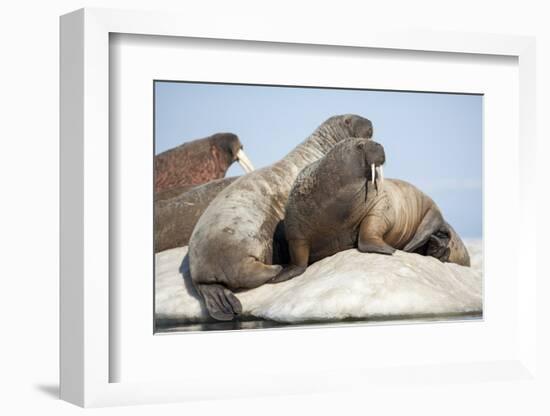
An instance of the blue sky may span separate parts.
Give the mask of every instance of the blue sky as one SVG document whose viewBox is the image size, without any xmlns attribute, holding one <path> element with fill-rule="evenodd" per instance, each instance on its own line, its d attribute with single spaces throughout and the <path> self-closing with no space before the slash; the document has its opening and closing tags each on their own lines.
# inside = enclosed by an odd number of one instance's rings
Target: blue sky
<svg viewBox="0 0 550 416">
<path fill-rule="evenodd" d="M 233 132 L 239 136 L 246 152 L 256 168 L 266 166 L 282 158 L 299 143 L 310 135 L 316 127 L 329 117 L 336 114 L 353 113 L 369 118 L 374 125 L 374 139 L 384 145 L 386 154 L 385 177 L 408 180 L 433 198 L 443 211 L 444 215 L 462 237 L 479 238 L 482 234 L 482 117 L 483 96 L 475 95 L 359 90 L 328 89 L 164 82 L 155 82 L 155 152 L 159 153 L 187 141 L 208 136 L 217 132 Z M 242 175 L 242 170 L 235 162 L 226 176 Z"/>
</svg>

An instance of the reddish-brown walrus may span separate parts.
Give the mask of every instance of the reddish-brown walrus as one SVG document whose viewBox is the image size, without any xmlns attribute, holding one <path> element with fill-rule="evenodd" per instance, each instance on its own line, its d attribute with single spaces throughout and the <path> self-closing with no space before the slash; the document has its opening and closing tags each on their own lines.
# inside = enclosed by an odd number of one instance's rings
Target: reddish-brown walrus
<svg viewBox="0 0 550 416">
<path fill-rule="evenodd" d="M 247 174 L 254 169 L 251 162 L 243 151 L 243 147 L 237 135 L 230 133 L 218 133 L 206 138 L 191 141 L 161 153 L 155 157 L 155 193 L 166 191 L 177 188 L 191 187 L 224 177 L 229 166 L 235 161 L 239 162 Z"/>
<path fill-rule="evenodd" d="M 260 169 L 241 177 L 221 192 L 210 204 L 197 223 L 189 243 L 189 261 L 191 277 L 195 286 L 205 301 L 209 314 L 217 320 L 230 320 L 241 311 L 241 304 L 232 291 L 257 287 L 269 281 L 279 273 L 283 266 L 273 264 L 274 251 L 274 235 L 278 224 L 283 218 L 288 195 L 298 174 L 304 167 L 326 155 L 337 143 L 349 137 L 372 137 L 372 124 L 368 119 L 355 115 L 333 116 L 319 126 L 312 135 L 281 160 L 273 165 Z"/>
<path fill-rule="evenodd" d="M 274 283 L 284 281 L 303 273 L 307 265 L 344 250 L 358 248 L 360 252 L 391 254 L 397 249 L 436 257 L 441 260 L 469 266 L 470 262 L 468 252 L 457 234 L 444 219 L 438 207 L 432 199 L 412 185 L 404 181 L 393 179 L 383 180 L 382 166 L 386 160 L 383 147 L 372 140 L 360 139 L 350 139 L 338 144 L 322 159 L 306 167 L 297 178 L 290 193 L 286 207 L 284 222 L 285 235 L 288 241 L 291 264 L 270 282 Z M 376 171 L 380 176 L 376 182 Z"/>
</svg>

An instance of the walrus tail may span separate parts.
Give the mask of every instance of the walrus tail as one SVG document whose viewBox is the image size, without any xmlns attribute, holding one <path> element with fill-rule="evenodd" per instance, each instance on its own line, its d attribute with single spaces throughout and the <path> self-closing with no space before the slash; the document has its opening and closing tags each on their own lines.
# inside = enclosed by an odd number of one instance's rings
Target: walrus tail
<svg viewBox="0 0 550 416">
<path fill-rule="evenodd" d="M 238 298 L 227 288 L 219 284 L 198 284 L 196 287 L 198 291 L 204 299 L 209 315 L 213 318 L 220 321 L 229 321 L 233 319 L 242 312 L 242 305 Z"/>
</svg>

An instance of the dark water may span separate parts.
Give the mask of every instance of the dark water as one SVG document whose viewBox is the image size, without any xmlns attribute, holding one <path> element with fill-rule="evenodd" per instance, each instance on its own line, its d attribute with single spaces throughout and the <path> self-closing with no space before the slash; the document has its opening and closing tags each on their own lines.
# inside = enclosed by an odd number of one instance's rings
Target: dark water
<svg viewBox="0 0 550 416">
<path fill-rule="evenodd" d="M 482 321 L 483 317 L 481 313 L 477 314 L 466 313 L 468 314 L 438 315 L 406 316 L 380 319 L 325 321 L 319 322 L 313 321 L 290 324 L 267 320 L 239 320 L 227 322 L 181 323 L 161 321 L 157 322 L 155 333 L 164 334 L 186 332 L 223 331 L 246 330 L 273 329 L 297 329 L 327 327 L 364 326 L 375 325 L 416 324 L 439 322 L 443 323 L 448 322 Z"/>
</svg>

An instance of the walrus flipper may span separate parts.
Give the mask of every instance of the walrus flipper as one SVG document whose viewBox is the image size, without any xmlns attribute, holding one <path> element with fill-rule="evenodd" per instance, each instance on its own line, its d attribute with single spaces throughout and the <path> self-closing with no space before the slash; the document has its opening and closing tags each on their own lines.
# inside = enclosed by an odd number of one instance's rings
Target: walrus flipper
<svg viewBox="0 0 550 416">
<path fill-rule="evenodd" d="M 208 312 L 212 318 L 221 321 L 229 321 L 234 319 L 235 315 L 239 315 L 242 311 L 242 306 L 239 300 L 230 290 L 219 284 L 198 284 L 196 286 L 199 292 L 202 296 L 205 302 Z"/>
<path fill-rule="evenodd" d="M 373 253 L 380 254 L 391 255 L 397 250 L 386 243 L 381 239 L 369 238 L 371 239 L 363 240 L 358 244 L 358 250 L 363 253 Z"/>
<path fill-rule="evenodd" d="M 420 247 L 424 245 L 429 241 L 430 237 L 438 232 L 446 225 L 440 211 L 436 208 L 432 207 L 427 211 L 416 230 L 415 234 L 406 246 L 402 249 L 407 252 L 413 252 Z"/>
<path fill-rule="evenodd" d="M 283 282 L 291 279 L 304 273 L 307 267 L 304 266 L 290 265 L 284 268 L 280 273 L 269 281 L 267 282 L 273 284 Z"/>
<path fill-rule="evenodd" d="M 464 244 L 454 229 L 449 223 L 445 222 L 443 227 L 435 234 L 431 236 L 426 248 L 426 255 L 438 258 L 441 262 L 450 262 L 468 267 L 471 265 L 468 251 Z"/>
<path fill-rule="evenodd" d="M 450 242 L 450 235 L 449 231 L 445 229 L 441 229 L 434 234 L 430 236 L 429 240 L 427 243 L 425 253 L 429 256 L 434 257 L 438 259 L 443 262 L 448 262 L 451 252 L 451 250 L 449 246 Z"/>
<path fill-rule="evenodd" d="M 282 265 L 268 265 L 250 256 L 249 260 L 244 263 L 240 271 L 239 282 L 239 289 L 252 289 L 260 286 L 270 281 L 280 273 L 282 269 Z"/>
<path fill-rule="evenodd" d="M 305 239 L 300 238 L 300 239 L 293 238 L 288 240 L 288 245 L 291 264 L 287 266 L 267 283 L 279 283 L 293 278 L 304 273 L 307 267 L 309 258 L 310 248 L 309 242 Z"/>
<path fill-rule="evenodd" d="M 376 215 L 368 215 L 362 222 L 359 229 L 358 244 L 358 250 L 363 253 L 373 253 L 391 255 L 397 250 L 385 242 L 383 238 L 388 228 L 388 223 L 383 217 Z"/>
</svg>

